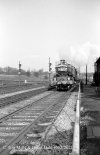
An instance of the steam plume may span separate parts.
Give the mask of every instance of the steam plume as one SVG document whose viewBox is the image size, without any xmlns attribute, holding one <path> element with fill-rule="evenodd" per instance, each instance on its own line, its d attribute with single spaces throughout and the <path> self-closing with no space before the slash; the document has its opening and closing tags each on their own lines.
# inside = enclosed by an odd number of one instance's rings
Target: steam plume
<svg viewBox="0 0 100 155">
<path fill-rule="evenodd" d="M 81 46 L 71 47 L 73 46 L 68 46 L 65 48 L 60 49 L 59 51 L 59 55 L 60 59 L 64 59 L 69 63 L 73 65 L 78 68 L 81 67 L 82 72 L 83 71 L 82 67 L 83 69 L 87 63 L 88 67 L 88 69 L 90 72 L 93 71 L 93 67 L 94 63 L 96 60 L 96 58 L 100 56 L 100 46 L 97 46 L 92 44 L 88 42 L 89 43 L 86 43 Z"/>
</svg>

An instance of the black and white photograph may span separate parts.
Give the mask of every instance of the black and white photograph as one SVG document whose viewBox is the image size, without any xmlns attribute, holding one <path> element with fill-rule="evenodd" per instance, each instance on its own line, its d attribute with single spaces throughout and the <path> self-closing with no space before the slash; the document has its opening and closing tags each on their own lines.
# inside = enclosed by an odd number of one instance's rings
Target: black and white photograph
<svg viewBox="0 0 100 155">
<path fill-rule="evenodd" d="M 100 155 L 100 0 L 0 0 L 0 155 Z"/>
</svg>

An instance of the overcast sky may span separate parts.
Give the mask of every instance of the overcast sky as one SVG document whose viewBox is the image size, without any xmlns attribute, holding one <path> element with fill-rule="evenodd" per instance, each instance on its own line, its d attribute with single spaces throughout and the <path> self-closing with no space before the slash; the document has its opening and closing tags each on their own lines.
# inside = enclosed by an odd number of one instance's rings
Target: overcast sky
<svg viewBox="0 0 100 155">
<path fill-rule="evenodd" d="M 38 69 L 43 68 L 44 70 L 48 70 L 48 60 L 50 56 L 54 68 L 54 66 L 56 61 L 60 60 L 62 58 L 66 59 L 70 63 L 76 66 L 80 66 L 81 70 L 85 68 L 85 64 L 88 64 L 89 68 L 89 72 L 93 70 L 93 62 L 95 61 L 96 57 L 100 56 L 100 0 L 0 0 L 0 66 L 3 67 L 7 66 L 18 67 L 18 61 L 20 60 L 22 64 L 22 69 Z"/>
</svg>

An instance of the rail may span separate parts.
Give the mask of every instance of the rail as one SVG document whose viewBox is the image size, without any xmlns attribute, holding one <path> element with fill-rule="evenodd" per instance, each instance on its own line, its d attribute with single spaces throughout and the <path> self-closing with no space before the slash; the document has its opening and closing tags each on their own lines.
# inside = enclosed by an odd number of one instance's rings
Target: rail
<svg viewBox="0 0 100 155">
<path fill-rule="evenodd" d="M 74 131 L 73 142 L 72 153 L 69 155 L 80 155 L 80 83 L 79 85 L 79 89 L 77 102 L 76 107 L 76 111 L 75 124 Z"/>
<path fill-rule="evenodd" d="M 70 94 L 68 93 L 67 97 L 66 94 L 66 93 L 60 95 L 60 98 L 59 95 L 56 91 L 55 94 L 53 92 L 53 97 L 52 95 L 49 99 L 48 98 L 46 102 L 43 102 L 43 99 L 40 104 L 40 102 L 38 103 L 38 107 L 37 104 L 36 103 L 36 107 L 32 106 L 34 107 L 31 106 L 29 110 L 29 106 L 27 110 L 26 108 L 26 113 L 24 110 L 23 113 L 25 116 L 25 112 L 27 117 L 27 111 L 28 109 L 28 113 L 32 110 L 31 114 L 30 115 L 31 117 L 36 115 L 36 118 L 30 122 L 30 123 L 27 127 L 27 125 L 23 127 L 22 128 L 14 138 L 13 136 L 11 141 L 10 138 L 8 142 L 5 142 L 3 149 L 1 147 L 0 154 L 4 155 L 8 155 L 9 149 L 11 148 L 13 149 L 15 144 L 16 147 L 16 145 L 19 141 L 23 139 L 24 135 L 29 132 L 32 127 L 33 130 L 33 126 L 35 127 L 36 125 L 36 130 L 37 130 L 39 134 L 39 129 L 37 127 L 39 127 L 39 124 L 41 124 L 45 122 L 47 122 L 48 118 L 48 116 L 53 116 L 52 119 L 49 120 L 50 125 L 56 116 L 57 114 L 58 116 L 59 111 L 62 107 L 63 106 L 64 106 L 66 102 L 65 103 L 65 99 L 68 99 Z M 57 101 L 55 100 L 57 102 L 54 102 L 54 99 L 59 99 L 58 98 L 59 96 L 60 100 L 58 104 L 58 100 Z M 14 120 L 14 118 L 10 118 L 13 119 L 9 122 L 13 122 Z M 36 109 L 38 108 L 39 112 L 35 111 L 35 109 Z M 43 132 L 45 133 L 45 128 Z M 19 114 L 15 115 L 15 116 L 19 116 L 17 115 Z M 11 129 L 9 133 L 12 131 Z M 48 101 L 50 102 L 47 103 L 47 101 Z M 45 108 L 42 107 L 44 106 Z M 38 117 L 37 115 L 38 112 Z M 27 119 L 26 122 L 27 124 Z M 59 107 L 58 105 L 59 103 Z M 41 109 L 41 113 L 40 111 Z M 56 95 L 56 98 L 55 97 Z M 50 104 L 51 103 L 53 104 Z M 22 116 L 22 113 L 21 114 Z M 13 127 L 13 124 L 12 125 Z M 12 151 L 13 153 L 13 150 Z"/>
</svg>

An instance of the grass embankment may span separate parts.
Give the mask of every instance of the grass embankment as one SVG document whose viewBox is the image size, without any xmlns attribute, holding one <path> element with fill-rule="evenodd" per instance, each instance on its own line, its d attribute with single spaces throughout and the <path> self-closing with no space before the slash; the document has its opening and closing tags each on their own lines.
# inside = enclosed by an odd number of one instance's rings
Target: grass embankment
<svg viewBox="0 0 100 155">
<path fill-rule="evenodd" d="M 7 85 L 18 84 L 20 79 L 21 84 L 25 83 L 25 79 L 27 83 L 41 83 L 45 84 L 48 83 L 48 79 L 46 80 L 47 79 L 43 79 L 45 78 L 41 76 L 37 77 L 36 77 L 32 75 L 29 77 L 24 75 L 20 75 L 20 78 L 19 75 L 0 75 L 0 85 Z"/>
</svg>

